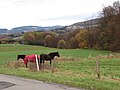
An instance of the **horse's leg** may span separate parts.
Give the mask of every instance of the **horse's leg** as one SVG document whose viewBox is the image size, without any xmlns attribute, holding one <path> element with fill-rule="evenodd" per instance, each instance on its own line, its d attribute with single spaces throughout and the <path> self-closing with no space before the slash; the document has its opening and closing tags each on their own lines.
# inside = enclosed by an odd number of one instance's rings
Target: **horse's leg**
<svg viewBox="0 0 120 90">
<path fill-rule="evenodd" d="M 27 63 L 26 64 L 26 68 L 28 68 Z"/>
<path fill-rule="evenodd" d="M 40 65 L 42 62 L 42 58 L 40 58 Z"/>
<path fill-rule="evenodd" d="M 50 67 L 51 65 L 51 58 L 50 60 Z"/>
<path fill-rule="evenodd" d="M 40 69 L 42 69 L 42 58 L 40 57 L 39 61 L 40 65 Z"/>
<path fill-rule="evenodd" d="M 39 66 L 40 70 L 42 69 L 41 64 L 40 62 Z"/>
<path fill-rule="evenodd" d="M 44 69 L 44 62 L 45 62 L 43 58 L 43 71 Z"/>
</svg>

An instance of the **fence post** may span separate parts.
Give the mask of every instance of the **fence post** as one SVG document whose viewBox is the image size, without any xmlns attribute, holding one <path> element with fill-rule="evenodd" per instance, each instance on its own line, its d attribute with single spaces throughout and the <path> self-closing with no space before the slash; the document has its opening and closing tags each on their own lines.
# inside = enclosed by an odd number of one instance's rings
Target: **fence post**
<svg viewBox="0 0 120 90">
<path fill-rule="evenodd" d="M 37 55 L 34 56 L 36 56 L 36 61 L 37 69 L 39 72 L 39 66 L 38 62 Z"/>
<path fill-rule="evenodd" d="M 98 57 L 96 60 L 96 70 L 98 78 L 99 80 L 100 78 L 100 65 Z"/>
</svg>

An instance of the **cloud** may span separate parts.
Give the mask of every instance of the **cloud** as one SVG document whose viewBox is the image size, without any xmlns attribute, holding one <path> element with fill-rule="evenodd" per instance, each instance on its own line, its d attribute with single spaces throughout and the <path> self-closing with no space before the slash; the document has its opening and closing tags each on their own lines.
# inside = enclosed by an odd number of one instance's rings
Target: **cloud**
<svg viewBox="0 0 120 90">
<path fill-rule="evenodd" d="M 102 10 L 103 5 L 105 4 L 105 6 L 109 4 L 112 4 L 114 0 L 0 0 L 0 26 L 6 28 L 12 28 L 17 26 L 28 25 L 48 25 L 48 26 L 52 24 L 69 24 L 73 22 L 78 21 L 81 22 L 84 18 L 85 20 L 91 18 L 97 13 L 101 10 Z"/>
</svg>

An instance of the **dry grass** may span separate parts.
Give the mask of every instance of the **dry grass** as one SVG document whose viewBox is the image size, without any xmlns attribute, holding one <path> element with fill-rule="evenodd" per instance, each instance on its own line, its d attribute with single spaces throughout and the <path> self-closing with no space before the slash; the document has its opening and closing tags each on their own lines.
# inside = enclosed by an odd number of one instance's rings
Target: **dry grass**
<svg viewBox="0 0 120 90">
<path fill-rule="evenodd" d="M 28 69 L 31 71 L 37 71 L 37 68 L 36 63 L 29 62 L 28 65 Z"/>
<path fill-rule="evenodd" d="M 115 54 L 103 55 L 99 54 L 98 56 L 94 57 L 93 58 L 90 54 L 88 57 L 88 59 L 90 59 L 94 60 L 99 59 L 99 60 L 102 59 L 111 59 L 116 58 L 120 58 L 120 54 Z"/>
<path fill-rule="evenodd" d="M 5 67 L 10 68 L 22 68 L 20 67 L 26 68 L 26 66 L 22 60 L 17 60 L 19 61 L 9 61 L 4 64 Z M 39 64 L 39 67 L 40 71 L 48 72 L 52 72 L 53 73 L 57 71 L 57 67 L 56 69 L 55 65 L 50 66 L 49 63 L 50 62 L 45 62 L 44 66 L 42 63 L 41 67 Z M 37 71 L 37 67 L 36 63 L 29 62 L 28 65 L 28 70 L 31 71 L 36 72 Z"/>
<path fill-rule="evenodd" d="M 10 61 L 6 62 L 4 66 L 7 67 L 11 68 L 15 68 L 24 67 L 25 66 L 23 62 L 24 61 L 18 60 L 20 61 Z"/>
<path fill-rule="evenodd" d="M 82 58 L 78 58 L 66 57 L 68 58 L 64 57 L 59 57 L 61 58 L 56 58 L 52 61 L 54 62 L 65 61 L 79 61 L 84 59 Z"/>
</svg>

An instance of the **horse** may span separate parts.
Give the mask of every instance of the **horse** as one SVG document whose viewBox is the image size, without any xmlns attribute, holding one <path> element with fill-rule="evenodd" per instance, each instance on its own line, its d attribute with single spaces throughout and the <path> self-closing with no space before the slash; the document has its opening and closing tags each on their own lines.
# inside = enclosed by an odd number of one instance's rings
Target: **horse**
<svg viewBox="0 0 120 90">
<path fill-rule="evenodd" d="M 36 58 L 35 54 L 31 54 L 33 55 L 19 55 L 17 56 L 17 60 L 22 59 L 24 60 L 24 64 L 26 64 L 26 69 L 28 67 L 27 64 L 29 61 L 32 62 L 36 63 Z M 39 64 L 39 58 L 37 54 L 38 62 Z"/>
<path fill-rule="evenodd" d="M 42 62 L 44 66 L 45 59 L 46 61 L 50 61 L 50 65 L 51 67 L 51 62 L 54 58 L 56 56 L 60 57 L 59 53 L 57 52 L 52 52 L 48 54 L 41 54 L 40 57 L 40 65 Z"/>
</svg>

